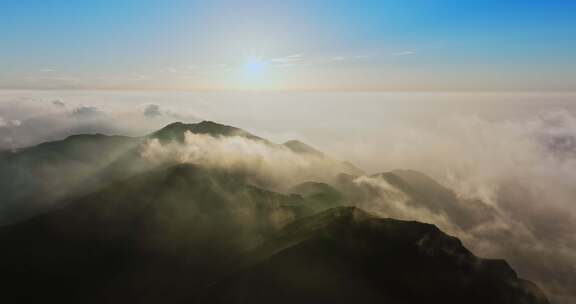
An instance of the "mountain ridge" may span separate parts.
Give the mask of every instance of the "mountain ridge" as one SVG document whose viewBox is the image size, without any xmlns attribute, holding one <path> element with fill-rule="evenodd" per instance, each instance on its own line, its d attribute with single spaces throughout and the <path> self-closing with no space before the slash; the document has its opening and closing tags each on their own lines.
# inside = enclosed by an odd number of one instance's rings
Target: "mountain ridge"
<svg viewBox="0 0 576 304">
<path fill-rule="evenodd" d="M 340 172 L 334 182 L 302 181 L 282 193 L 254 184 L 249 171 L 182 163 L 169 163 L 153 166 L 144 165 L 139 149 L 146 140 L 155 139 L 164 143 L 182 141 L 187 131 L 217 137 L 240 136 L 316 159 L 321 152 L 299 141 L 288 144 L 275 144 L 237 128 L 208 121 L 195 124 L 174 123 L 143 137 L 110 136 L 99 134 L 70 136 L 63 140 L 39 145 L 10 156 L 24 164 L 50 164 L 54 167 L 45 174 L 29 166 L 16 173 L 33 176 L 32 182 L 42 183 L 45 176 L 56 187 L 62 187 L 68 180 L 58 180 L 59 175 L 71 179 L 70 185 L 86 185 L 81 192 L 56 198 L 55 208 L 48 208 L 24 220 L 0 227 L 0 241 L 5 247 L 0 253 L 0 270 L 5 276 L 0 282 L 7 296 L 20 300 L 38 301 L 45 298 L 57 299 L 65 303 L 124 303 L 128 302 L 149 303 L 267 303 L 271 302 L 366 303 L 389 301 L 408 304 L 442 300 L 446 303 L 483 303 L 544 304 L 548 302 L 538 287 L 525 283 L 505 261 L 476 258 L 459 240 L 445 234 L 434 225 L 417 222 L 381 218 L 362 209 L 362 200 L 374 198 L 371 186 L 357 182 L 364 178 L 381 179 L 404 192 L 413 205 L 422 205 L 435 212 L 458 214 L 458 198 L 451 191 L 420 172 L 399 170 L 369 176 L 349 174 L 352 170 Z M 0 180 L 13 181 L 23 189 L 30 189 L 19 179 L 0 174 Z M 19 162 L 7 161 L 0 158 L 0 172 Z M 331 165 L 340 166 L 342 162 L 326 159 Z M 306 149 L 294 152 L 289 146 Z M 51 157 L 62 163 L 55 167 Z M 44 191 L 55 191 L 47 186 Z M 37 292 L 27 293 L 33 287 Z"/>
<path fill-rule="evenodd" d="M 172 141 L 183 143 L 186 131 L 218 137 L 239 136 L 276 148 L 284 147 L 235 127 L 210 121 L 203 121 L 198 123 L 175 122 L 147 135 L 140 137 L 98 134 L 79 134 L 71 135 L 63 139 L 0 153 L 0 192 L 4 194 L 4 198 L 0 200 L 0 226 L 37 213 L 27 211 L 36 209 L 40 211 L 50 207 L 52 203 L 59 201 L 67 197 L 75 196 L 93 191 L 105 185 L 107 181 L 118 180 L 149 169 L 150 165 L 140 156 L 144 145 L 149 139 L 158 139 L 162 145 Z M 360 172 L 358 168 L 330 158 L 322 154 L 322 159 L 339 166 L 341 171 Z"/>
<path fill-rule="evenodd" d="M 198 123 L 192 123 L 174 122 L 150 134 L 145 137 L 152 138 L 156 138 L 163 142 L 174 140 L 181 142 L 184 142 L 184 134 L 188 131 L 195 134 L 205 134 L 213 136 L 241 136 L 253 140 L 269 143 L 269 141 L 238 128 L 227 125 L 217 123 L 213 121 L 205 120 Z"/>
<path fill-rule="evenodd" d="M 533 290 L 532 286 L 521 280 L 505 261 L 480 259 L 467 250 L 458 239 L 444 234 L 436 226 L 412 221 L 403 221 L 379 218 L 355 207 L 337 207 L 296 221 L 283 229 L 280 239 L 272 240 L 253 255 L 262 261 L 209 288 L 201 298 L 207 303 L 268 303 L 273 300 L 277 303 L 292 303 L 302 301 L 318 303 L 376 303 L 386 301 L 394 303 L 476 303 L 548 303 L 542 292 Z M 312 277 L 314 288 L 310 289 L 301 285 L 301 277 Z M 413 279 L 422 271 L 420 280 L 422 284 L 414 284 Z M 467 277 L 470 283 L 457 283 Z M 449 274 L 441 280 L 443 270 Z M 424 275 L 429 270 L 433 275 Z M 325 285 L 318 282 L 330 282 Z M 413 263 L 419 267 L 409 266 Z"/>
</svg>

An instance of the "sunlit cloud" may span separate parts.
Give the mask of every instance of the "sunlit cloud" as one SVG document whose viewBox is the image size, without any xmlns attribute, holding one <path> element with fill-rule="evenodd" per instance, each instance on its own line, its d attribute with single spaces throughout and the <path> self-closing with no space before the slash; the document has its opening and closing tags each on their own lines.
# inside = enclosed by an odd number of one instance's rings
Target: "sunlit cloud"
<svg viewBox="0 0 576 304">
<path fill-rule="evenodd" d="M 404 51 L 393 52 L 392 55 L 395 56 L 405 56 L 417 54 L 415 50 L 402 50 Z"/>
<path fill-rule="evenodd" d="M 270 60 L 270 62 L 275 63 L 293 63 L 298 62 L 302 60 L 302 55 L 298 54 L 292 54 L 294 55 L 290 55 L 282 57 L 274 58 Z"/>
<path fill-rule="evenodd" d="M 272 65 L 272 67 L 277 68 L 289 68 L 294 67 L 298 64 L 292 63 L 278 63 L 280 64 L 276 64 Z"/>
<path fill-rule="evenodd" d="M 168 67 L 170 68 L 166 68 L 165 71 L 171 73 L 179 73 L 181 72 L 179 68 L 175 67 Z"/>
<path fill-rule="evenodd" d="M 135 74 L 133 78 L 137 80 L 144 80 L 151 79 L 152 77 L 151 75 L 141 74 Z"/>
<path fill-rule="evenodd" d="M 250 78 L 263 76 L 267 71 L 269 67 L 269 62 L 261 58 L 255 57 L 251 57 L 246 59 L 241 68 L 241 69 L 245 76 L 250 77 Z"/>
</svg>

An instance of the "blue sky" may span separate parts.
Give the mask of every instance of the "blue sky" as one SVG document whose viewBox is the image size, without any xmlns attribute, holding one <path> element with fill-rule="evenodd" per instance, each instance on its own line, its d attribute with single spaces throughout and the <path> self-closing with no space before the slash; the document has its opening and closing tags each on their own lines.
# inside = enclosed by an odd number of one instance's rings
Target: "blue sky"
<svg viewBox="0 0 576 304">
<path fill-rule="evenodd" d="M 204 1 L 158 0 L 1 0 L 0 5 L 0 88 L 115 88 L 224 90 L 249 89 L 312 90 L 573 90 L 576 86 L 576 1 L 565 0 L 517 1 L 490 0 L 476 1 L 446 0 L 314 1 Z"/>
</svg>

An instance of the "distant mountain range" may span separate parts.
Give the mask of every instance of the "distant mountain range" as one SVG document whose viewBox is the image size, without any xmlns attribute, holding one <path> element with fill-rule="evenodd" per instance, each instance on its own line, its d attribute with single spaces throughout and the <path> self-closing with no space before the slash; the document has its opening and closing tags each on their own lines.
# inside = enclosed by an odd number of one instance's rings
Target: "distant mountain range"
<svg viewBox="0 0 576 304">
<path fill-rule="evenodd" d="M 430 224 L 379 217 L 363 210 L 379 190 L 367 183 L 357 182 L 363 178 L 393 187 L 386 196 L 401 196 L 411 204 L 421 204 L 434 211 L 453 215 L 461 220 L 458 225 L 474 225 L 475 218 L 467 218 L 455 194 L 420 172 L 401 170 L 368 176 L 352 164 L 335 159 L 299 141 L 276 144 L 235 127 L 206 121 L 195 124 L 173 123 L 151 134 L 139 138 L 99 135 L 75 135 L 62 140 L 0 154 L 1 227 L 0 232 L 0 289 L 3 298 L 19 304 L 44 301 L 64 303 L 513 303 L 524 304 L 549 303 L 537 285 L 518 277 L 505 261 L 478 258 L 457 240 Z M 152 161 L 146 156 L 151 145 L 170 156 L 184 148 L 186 158 L 178 157 Z M 277 167 L 279 173 L 290 172 L 290 179 L 260 174 L 259 169 L 272 170 Z M 203 135 L 221 151 L 201 150 L 204 139 Z M 237 149 L 239 154 L 250 156 L 247 161 L 233 157 Z M 253 143 L 248 152 L 238 150 Z M 221 158 L 227 165 L 213 165 Z M 490 215 L 479 207 L 479 214 Z"/>
</svg>

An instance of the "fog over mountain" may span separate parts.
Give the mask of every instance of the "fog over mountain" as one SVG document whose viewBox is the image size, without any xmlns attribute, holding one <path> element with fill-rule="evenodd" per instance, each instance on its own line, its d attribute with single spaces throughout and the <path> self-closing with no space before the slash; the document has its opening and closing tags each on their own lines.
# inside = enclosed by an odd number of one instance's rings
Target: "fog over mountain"
<svg viewBox="0 0 576 304">
<path fill-rule="evenodd" d="M 357 304 L 576 304 L 576 6 L 576 1 L 429 0 L 423 1 L 379 0 L 291 0 L 287 1 L 235 0 L 30 0 L 0 2 L 0 55 L 0 301 L 9 303 L 110 304 L 267 304 L 272 303 Z"/>
<path fill-rule="evenodd" d="M 210 176 L 212 191 L 219 197 L 215 200 L 227 206 L 240 193 L 250 202 L 220 219 L 238 223 L 252 223 L 258 209 L 280 230 L 295 219 L 337 206 L 354 206 L 378 216 L 434 224 L 444 232 L 458 238 L 478 257 L 505 259 L 520 277 L 533 281 L 544 290 L 552 303 L 570 303 L 576 299 L 576 211 L 574 207 L 576 172 L 576 109 L 569 104 L 575 97 L 569 94 L 505 94 L 483 98 L 457 94 L 438 94 L 431 101 L 416 94 L 356 94 L 332 96 L 328 93 L 290 94 L 215 94 L 159 93 L 149 94 L 104 92 L 84 95 L 78 92 L 3 91 L 0 97 L 1 180 L 4 193 L 2 221 L 8 223 L 46 213 L 46 221 L 52 221 L 49 210 L 78 201 L 93 202 L 97 196 L 115 202 L 123 189 L 118 183 L 129 185 L 161 185 L 159 177 L 141 177 L 151 170 L 167 170 L 179 176 Z M 277 260 L 284 261 L 325 248 L 311 241 L 308 247 L 298 248 L 216 285 L 233 296 L 243 280 L 254 282 L 255 278 L 275 270 Z M 169 230 L 165 220 L 156 218 L 153 230 L 162 235 L 178 236 L 189 230 Z M 259 244 L 261 226 L 255 225 L 242 234 L 248 244 Z M 166 191 L 158 195 L 177 211 L 176 198 L 191 194 Z M 282 208 L 264 211 L 254 207 L 269 201 L 272 195 Z M 348 249 L 348 241 L 330 241 L 324 243 Z M 180 178 L 170 180 L 171 190 L 180 187 Z M 27 208 L 37 208 L 34 212 L 23 211 L 21 201 L 27 201 Z M 523 112 L 511 111 L 518 104 L 526 105 Z M 230 182 L 223 172 L 235 172 Z M 100 209 L 86 213 L 107 214 Z M 106 135 L 68 136 L 97 133 Z M 350 216 L 335 212 L 337 218 Z M 126 198 L 135 195 L 126 189 Z M 185 168 L 170 171 L 174 165 Z M 495 99 L 501 101 L 495 110 Z M 258 300 L 270 299 L 264 294 Z M 212 226 L 197 226 L 207 230 Z"/>
</svg>

